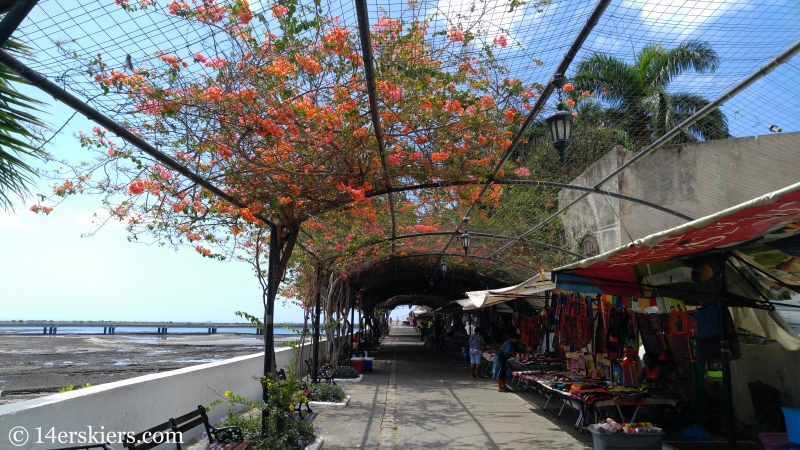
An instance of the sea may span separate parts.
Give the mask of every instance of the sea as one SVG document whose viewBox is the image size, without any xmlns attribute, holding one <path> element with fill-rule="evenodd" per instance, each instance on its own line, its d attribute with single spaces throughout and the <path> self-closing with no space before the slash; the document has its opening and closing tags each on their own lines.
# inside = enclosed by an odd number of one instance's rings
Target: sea
<svg viewBox="0 0 800 450">
<path fill-rule="evenodd" d="M 57 331 L 57 335 L 72 335 L 103 334 L 104 330 L 104 326 L 58 326 Z M 116 325 L 116 334 L 156 334 L 157 327 L 147 327 Z M 0 333 L 19 334 L 43 334 L 43 327 L 8 326 L 0 327 Z M 214 327 L 213 323 L 203 327 L 168 327 L 168 334 L 176 335 L 185 334 L 206 334 L 209 327 Z M 256 327 L 217 327 L 217 334 L 256 334 Z M 299 335 L 299 329 L 280 327 L 274 327 L 273 335 Z M 325 334 L 325 330 L 320 330 L 320 334 Z"/>
</svg>

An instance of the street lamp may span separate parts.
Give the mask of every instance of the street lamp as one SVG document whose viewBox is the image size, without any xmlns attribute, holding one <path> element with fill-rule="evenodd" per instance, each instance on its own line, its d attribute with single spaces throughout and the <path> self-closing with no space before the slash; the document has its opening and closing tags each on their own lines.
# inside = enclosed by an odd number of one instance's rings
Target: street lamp
<svg viewBox="0 0 800 450">
<path fill-rule="evenodd" d="M 448 268 L 448 264 L 446 260 L 442 260 L 441 263 L 441 271 L 443 275 L 444 276 L 445 276 Z"/>
<path fill-rule="evenodd" d="M 464 231 L 460 237 L 462 247 L 464 251 L 465 256 L 467 256 L 470 245 L 470 236 L 468 232 L 468 228 L 469 218 L 465 216 L 462 221 L 464 224 Z"/>
<path fill-rule="evenodd" d="M 551 134 L 553 145 L 558 152 L 560 162 L 564 163 L 566 159 L 565 151 L 571 143 L 574 117 L 571 112 L 564 110 L 564 104 L 562 100 L 563 87 L 567 84 L 567 78 L 562 74 L 556 74 L 551 82 L 556 89 L 558 94 L 557 110 L 553 115 L 546 119 Z"/>
</svg>

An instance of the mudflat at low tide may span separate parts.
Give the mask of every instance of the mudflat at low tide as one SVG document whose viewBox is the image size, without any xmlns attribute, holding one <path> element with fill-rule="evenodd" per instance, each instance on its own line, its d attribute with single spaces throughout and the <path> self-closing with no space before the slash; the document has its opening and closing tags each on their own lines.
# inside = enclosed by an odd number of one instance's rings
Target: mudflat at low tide
<svg viewBox="0 0 800 450">
<path fill-rule="evenodd" d="M 11 403 L 57 393 L 62 388 L 71 384 L 77 388 L 87 383 L 95 385 L 251 354 L 263 351 L 263 337 L 245 334 L 185 335 L 57 335 L 53 336 L 0 333 L 0 404 Z M 298 336 L 276 336 L 276 345 Z"/>
</svg>

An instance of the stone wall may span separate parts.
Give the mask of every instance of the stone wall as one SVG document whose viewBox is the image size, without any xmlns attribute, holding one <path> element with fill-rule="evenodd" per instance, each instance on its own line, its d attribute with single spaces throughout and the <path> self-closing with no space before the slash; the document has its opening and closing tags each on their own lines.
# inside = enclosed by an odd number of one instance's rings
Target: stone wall
<svg viewBox="0 0 800 450">
<path fill-rule="evenodd" d="M 754 137 L 739 138 L 662 147 L 629 167 L 621 175 L 600 188 L 645 200 L 695 218 L 706 216 L 800 181 L 800 133 L 781 133 Z M 685 220 L 634 202 L 617 200 L 594 193 L 569 209 L 563 219 L 568 241 L 574 250 L 580 250 L 580 240 L 591 232 L 597 239 L 601 253 L 612 250 L 642 237 L 683 224 Z M 592 185 L 630 158 L 618 148 L 612 150 L 571 183 L 583 186 Z M 559 206 L 563 206 L 579 195 L 580 191 L 563 191 L 559 196 Z"/>
</svg>

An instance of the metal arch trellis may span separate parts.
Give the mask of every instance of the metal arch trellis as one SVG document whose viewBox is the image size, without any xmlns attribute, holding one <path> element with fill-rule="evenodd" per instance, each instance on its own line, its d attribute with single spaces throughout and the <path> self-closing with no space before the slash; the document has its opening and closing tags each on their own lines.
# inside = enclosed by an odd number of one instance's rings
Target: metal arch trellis
<svg viewBox="0 0 800 450">
<path fill-rule="evenodd" d="M 397 256 L 371 263 L 370 264 L 374 267 L 383 264 L 405 259 L 416 258 L 440 256 L 444 256 L 460 258 L 466 258 L 484 260 L 490 260 L 488 261 L 504 264 L 527 271 L 531 273 L 538 273 L 538 271 L 522 265 L 508 261 L 496 258 L 470 254 L 466 255 L 459 253 L 446 253 L 442 255 L 439 253 L 416 253 L 411 255 Z"/>
<path fill-rule="evenodd" d="M 511 236 L 506 236 L 488 233 L 472 232 L 471 236 L 505 240 L 510 240 L 527 245 L 542 247 L 552 250 L 564 252 L 578 258 L 583 258 L 584 255 L 553 245 L 542 242 L 531 240 L 521 239 Z M 461 234 L 457 232 L 444 231 L 446 232 L 426 232 L 398 235 L 375 242 L 370 243 L 358 248 L 359 249 L 367 248 L 384 242 L 388 242 L 405 239 L 410 239 L 418 237 L 431 236 L 451 236 L 455 234 Z"/>
<path fill-rule="evenodd" d="M 547 187 L 553 187 L 562 189 L 582 191 L 595 194 L 603 195 L 640 204 L 648 207 L 680 218 L 689 221 L 694 220 L 692 217 L 675 210 L 661 206 L 649 201 L 635 197 L 607 190 L 603 190 L 596 187 L 583 186 L 540 180 L 514 179 L 497 179 L 492 182 L 499 185 L 513 185 Z M 405 186 L 371 192 L 366 194 L 366 197 L 374 197 L 394 192 L 412 191 L 417 189 L 438 188 L 479 184 L 485 182 L 477 180 L 463 180 L 459 181 L 452 181 Z"/>
</svg>

